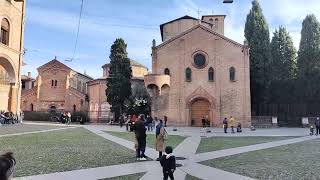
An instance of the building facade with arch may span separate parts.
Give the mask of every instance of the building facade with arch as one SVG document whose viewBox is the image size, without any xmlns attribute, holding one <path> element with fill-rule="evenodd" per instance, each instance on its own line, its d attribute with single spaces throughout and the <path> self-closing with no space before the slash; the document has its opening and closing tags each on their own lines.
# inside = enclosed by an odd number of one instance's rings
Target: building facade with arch
<svg viewBox="0 0 320 180">
<path fill-rule="evenodd" d="M 37 68 L 38 75 L 35 81 L 31 77 L 31 73 L 28 77 L 28 83 L 33 82 L 34 85 L 29 87 L 22 90 L 21 103 L 21 110 L 26 112 L 30 111 L 45 112 L 65 112 L 67 111 L 72 112 L 83 111 L 87 111 L 89 102 L 88 93 L 87 82 L 88 82 L 94 79 L 89 76 L 78 72 L 65 65 L 55 58 L 47 63 Z"/>
<path fill-rule="evenodd" d="M 109 76 L 109 65 L 111 64 L 106 64 L 102 66 L 103 72 L 103 76 L 100 78 L 92 80 L 87 83 L 88 87 L 89 105 L 89 117 L 91 122 L 105 122 L 114 118 L 113 114 L 110 110 L 111 106 L 107 101 L 106 91 L 107 87 L 107 83 Z M 148 68 L 134 60 L 130 59 L 130 65 L 132 70 L 131 87 L 132 89 L 136 89 L 138 87 L 143 87 L 144 89 L 144 75 L 148 74 Z"/>
<path fill-rule="evenodd" d="M 225 15 L 207 15 L 199 19 L 188 16 L 185 16 L 160 25 L 162 43 L 158 45 L 153 40 L 152 53 L 152 73 L 145 76 L 145 84 L 152 99 L 152 115 L 161 119 L 167 118 L 169 125 L 182 126 L 202 126 L 202 119 L 208 119 L 212 127 L 222 127 L 222 122 L 223 118 L 233 116 L 245 127 L 251 126 L 250 84 L 249 55 L 249 49 L 247 45 L 243 45 L 224 36 L 224 23 Z"/>
<path fill-rule="evenodd" d="M 1 27 L 0 40 L 0 102 L 0 111 L 7 111 L 15 113 L 20 113 L 20 105 L 21 85 L 20 81 L 21 77 L 21 68 L 23 63 L 22 54 L 24 46 L 23 47 L 24 25 L 24 20 L 25 4 L 24 0 L 0 0 L 0 23 Z"/>
</svg>

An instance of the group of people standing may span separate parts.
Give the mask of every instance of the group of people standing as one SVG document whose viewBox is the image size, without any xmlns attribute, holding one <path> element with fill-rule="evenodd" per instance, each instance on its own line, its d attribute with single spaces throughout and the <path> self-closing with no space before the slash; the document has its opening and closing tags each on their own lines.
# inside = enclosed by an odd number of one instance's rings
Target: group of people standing
<svg viewBox="0 0 320 180">
<path fill-rule="evenodd" d="M 238 121 L 236 125 L 236 119 L 232 116 L 230 116 L 229 121 L 226 117 L 225 119 L 224 117 L 223 124 L 224 133 L 227 133 L 228 126 L 230 126 L 232 134 L 233 133 L 235 133 L 234 128 L 236 127 L 238 133 L 242 132 L 242 129 L 240 121 L 239 123 Z"/>
<path fill-rule="evenodd" d="M 60 118 L 61 122 L 67 124 L 67 125 L 71 124 L 71 113 L 69 112 L 63 112 L 62 114 L 61 112 Z"/>
<path fill-rule="evenodd" d="M 157 120 L 155 117 L 155 121 L 149 116 L 145 117 L 143 114 L 138 117 L 133 126 L 133 130 L 135 134 L 135 141 L 136 157 L 138 161 L 143 161 L 147 160 L 147 156 L 145 155 L 146 145 L 146 139 L 147 135 L 146 132 L 147 130 L 152 131 L 152 127 L 150 125 L 153 121 L 155 125 L 156 144 L 155 145 L 156 151 L 158 151 L 159 155 L 157 159 L 160 163 L 163 168 L 163 173 L 164 179 L 168 179 L 168 177 L 173 180 L 174 178 L 173 174 L 176 168 L 175 159 L 174 155 L 172 153 L 173 150 L 171 146 L 169 146 L 165 147 L 165 140 L 167 139 L 168 135 L 168 134 L 165 128 L 165 125 L 162 120 Z M 165 153 L 162 152 L 165 151 Z"/>
</svg>

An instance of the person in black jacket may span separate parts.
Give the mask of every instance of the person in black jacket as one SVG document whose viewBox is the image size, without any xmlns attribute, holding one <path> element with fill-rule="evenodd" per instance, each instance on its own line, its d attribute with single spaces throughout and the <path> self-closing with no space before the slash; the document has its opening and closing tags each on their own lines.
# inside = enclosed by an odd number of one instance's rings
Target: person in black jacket
<svg viewBox="0 0 320 180">
<path fill-rule="evenodd" d="M 137 160 L 146 160 L 145 152 L 146 144 L 146 130 L 144 122 L 144 115 L 140 115 L 138 119 L 139 120 L 135 122 L 133 129 L 134 129 L 136 138 L 138 143 L 138 147 L 136 151 L 137 155 Z"/>
<path fill-rule="evenodd" d="M 9 152 L 0 156 L 0 179 L 3 180 L 10 180 L 12 178 L 15 171 L 16 160 L 15 159 L 12 152 Z"/>
<path fill-rule="evenodd" d="M 163 169 L 163 179 L 166 180 L 167 180 L 169 176 L 171 180 L 174 180 L 174 178 L 173 174 L 176 169 L 176 160 L 174 155 L 172 154 L 173 150 L 171 146 L 167 146 L 165 149 L 165 153 L 167 153 L 163 155 L 160 160 L 160 163 Z"/>
</svg>

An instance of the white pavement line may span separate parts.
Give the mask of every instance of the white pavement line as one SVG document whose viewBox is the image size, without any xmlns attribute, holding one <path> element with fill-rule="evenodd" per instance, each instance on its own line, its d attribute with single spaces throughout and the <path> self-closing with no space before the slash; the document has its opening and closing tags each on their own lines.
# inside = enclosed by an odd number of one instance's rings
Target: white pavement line
<svg viewBox="0 0 320 180">
<path fill-rule="evenodd" d="M 195 162 L 199 162 L 218 158 L 223 157 L 239 154 L 254 151 L 266 149 L 280 146 L 285 145 L 287 145 L 301 142 L 318 138 L 317 136 L 306 136 L 304 137 L 296 138 L 284 140 L 276 141 L 265 143 L 258 144 L 240 147 L 215 151 L 204 153 L 199 154 L 195 154 L 191 159 Z"/>
<path fill-rule="evenodd" d="M 59 128 L 46 130 L 34 131 L 29 132 L 17 133 L 2 135 L 0 135 L 0 139 L 2 137 L 8 137 L 22 135 L 33 134 L 40 133 L 49 132 L 61 130 L 76 128 L 77 127 L 68 127 L 64 128 Z"/>
<path fill-rule="evenodd" d="M 140 180 L 163 180 L 163 175 L 162 168 L 159 162 L 159 167 L 157 169 L 149 171 L 142 177 L 141 176 Z M 174 178 L 178 180 L 184 180 L 186 176 L 186 173 L 179 169 L 177 169 L 174 173 Z"/>
<path fill-rule="evenodd" d="M 132 141 L 129 141 L 125 139 L 114 136 L 111 135 L 96 128 L 91 127 L 87 126 L 85 128 L 90 131 L 106 139 L 114 142 L 127 148 L 135 151 L 134 144 Z M 145 155 L 153 159 L 159 158 L 158 157 L 158 152 L 154 149 L 146 147 L 146 150 Z"/>
<path fill-rule="evenodd" d="M 180 168 L 187 173 L 195 177 L 205 180 L 210 180 L 214 179 L 221 180 L 254 180 L 251 178 L 240 175 L 232 173 L 218 169 L 203 165 L 196 163 L 191 163 L 191 164 L 181 167 Z"/>
<path fill-rule="evenodd" d="M 197 136 L 191 136 L 193 137 L 188 137 L 174 149 L 173 153 L 178 157 L 179 156 L 186 157 L 186 158 L 191 156 L 195 154 L 200 143 L 201 139 L 201 137 Z"/>
<path fill-rule="evenodd" d="M 122 164 L 103 167 L 94 168 L 77 170 L 64 172 L 60 172 L 40 175 L 17 178 L 13 179 L 15 180 L 69 180 L 95 180 L 99 179 L 115 177 L 128 175 L 133 174 L 140 173 L 148 171 L 153 170 L 154 166 L 156 162 L 152 161 L 147 161 L 149 162 L 143 162 L 126 164 Z"/>
</svg>

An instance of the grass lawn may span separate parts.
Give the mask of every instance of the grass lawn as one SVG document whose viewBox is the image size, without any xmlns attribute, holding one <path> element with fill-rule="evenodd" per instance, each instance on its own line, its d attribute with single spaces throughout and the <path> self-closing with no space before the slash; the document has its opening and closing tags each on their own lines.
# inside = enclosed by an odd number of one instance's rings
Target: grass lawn
<svg viewBox="0 0 320 180">
<path fill-rule="evenodd" d="M 138 180 L 146 173 L 136 173 L 138 174 L 133 174 L 129 175 L 116 177 L 111 178 L 99 179 L 102 180 Z"/>
<path fill-rule="evenodd" d="M 20 124 L 15 124 L 11 125 L 11 124 L 9 125 L 4 125 L 0 126 L 0 135 L 2 135 L 18 133 L 30 132 L 44 130 L 55 129 L 62 128 L 61 126 L 57 126 L 43 125 L 38 125 Z"/>
<path fill-rule="evenodd" d="M 307 180 L 320 179 L 320 140 L 317 139 L 289 145 L 281 146 L 273 148 L 262 150 L 245 153 L 217 159 L 202 162 L 202 164 L 208 165 L 217 168 L 227 171 L 258 179 L 265 180 Z"/>
<path fill-rule="evenodd" d="M 202 138 L 199 146 L 197 150 L 197 153 L 201 153 L 214 151 L 238 147 L 251 145 L 256 144 L 263 143 L 280 140 L 289 139 L 294 137 L 210 137 L 208 138 Z"/>
<path fill-rule="evenodd" d="M 166 145 L 169 145 L 173 147 L 174 148 L 182 142 L 186 137 L 181 136 L 177 135 L 168 135 L 168 139 L 165 142 Z M 106 132 L 114 136 L 125 139 L 130 141 L 134 141 L 134 132 L 114 132 L 108 131 Z M 156 139 L 155 134 L 147 134 L 146 143 L 147 141 L 147 146 L 151 148 L 155 148 L 155 143 Z"/>
<path fill-rule="evenodd" d="M 87 130 L 82 128 L 76 128 L 72 129 L 68 129 L 50 132 L 33 134 L 0 138 L 0 152 L 1 154 L 8 151 L 12 151 L 17 160 L 16 175 L 19 176 L 25 176 L 49 173 L 96 167 L 135 162 L 135 152 L 94 134 Z"/>
</svg>

